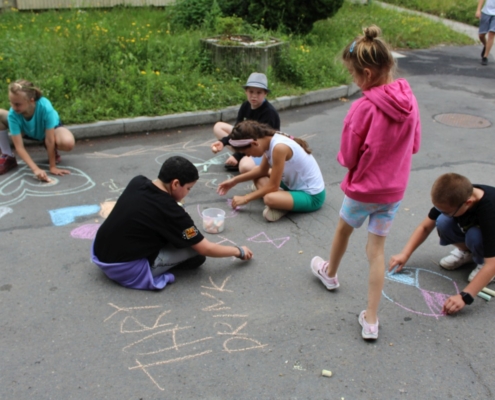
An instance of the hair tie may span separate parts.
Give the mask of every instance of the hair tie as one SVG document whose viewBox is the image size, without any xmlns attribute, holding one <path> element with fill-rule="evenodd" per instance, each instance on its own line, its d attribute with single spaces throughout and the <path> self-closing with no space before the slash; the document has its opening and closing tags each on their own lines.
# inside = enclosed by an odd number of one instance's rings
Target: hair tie
<svg viewBox="0 0 495 400">
<path fill-rule="evenodd" d="M 234 147 L 244 147 L 249 145 L 255 140 L 253 139 L 241 139 L 239 140 L 229 139 L 229 144 L 233 146 Z"/>
<path fill-rule="evenodd" d="M 288 134 L 280 131 L 276 131 L 278 132 L 274 132 L 282 135 L 283 135 L 288 138 L 292 140 L 294 140 L 294 136 Z"/>
<path fill-rule="evenodd" d="M 349 49 L 349 53 L 352 53 L 355 47 L 356 43 L 356 41 L 354 41 L 351 45 Z"/>
</svg>

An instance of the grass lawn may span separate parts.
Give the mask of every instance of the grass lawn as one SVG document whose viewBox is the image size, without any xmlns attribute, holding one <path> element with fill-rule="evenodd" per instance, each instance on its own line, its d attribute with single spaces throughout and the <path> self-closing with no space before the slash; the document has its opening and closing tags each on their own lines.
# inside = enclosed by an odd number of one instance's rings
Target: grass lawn
<svg viewBox="0 0 495 400">
<path fill-rule="evenodd" d="M 216 109 L 241 103 L 245 98 L 242 87 L 247 77 L 216 69 L 200 46 L 200 38 L 207 36 L 207 32 L 198 29 L 184 30 L 173 24 L 172 8 L 117 8 L 102 10 L 78 10 L 35 12 L 8 11 L 1 14 L 0 25 L 0 89 L 0 108 L 8 108 L 7 86 L 9 82 L 22 78 L 32 80 L 53 103 L 65 124 L 89 122 L 147 115 L 152 116 L 199 110 Z M 288 36 L 276 31 L 269 34 L 288 41 L 289 45 L 276 66 L 268 71 L 269 84 L 273 97 L 300 94 L 309 91 L 349 83 L 351 78 L 340 62 L 340 52 L 361 30 L 362 26 L 374 23 L 381 27 L 385 37 L 395 49 L 411 49 L 426 48 L 441 44 L 452 45 L 473 44 L 470 39 L 449 29 L 441 24 L 415 16 L 402 14 L 373 5 L 359 5 L 346 2 L 339 12 L 331 19 L 317 22 L 312 32 L 304 36 Z"/>
<path fill-rule="evenodd" d="M 445 18 L 454 20 L 475 26 L 479 26 L 479 20 L 475 18 L 475 14 L 478 2 L 474 0 L 470 1 L 448 0 L 381 0 L 381 1 L 403 7 L 410 9 L 424 12 Z"/>
</svg>

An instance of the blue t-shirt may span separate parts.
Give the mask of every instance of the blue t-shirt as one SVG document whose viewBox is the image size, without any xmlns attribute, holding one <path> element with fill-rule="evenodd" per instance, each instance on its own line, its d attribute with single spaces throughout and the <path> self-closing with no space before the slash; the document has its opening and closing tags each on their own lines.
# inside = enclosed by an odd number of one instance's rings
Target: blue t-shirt
<svg viewBox="0 0 495 400">
<path fill-rule="evenodd" d="M 60 121 L 59 115 L 47 98 L 42 97 L 36 101 L 35 111 L 33 116 L 27 121 L 22 114 L 17 114 L 11 107 L 8 114 L 8 121 L 10 133 L 12 135 L 18 135 L 22 133 L 35 140 L 43 141 L 45 137 L 45 131 L 48 129 L 52 129 L 59 125 Z"/>
</svg>

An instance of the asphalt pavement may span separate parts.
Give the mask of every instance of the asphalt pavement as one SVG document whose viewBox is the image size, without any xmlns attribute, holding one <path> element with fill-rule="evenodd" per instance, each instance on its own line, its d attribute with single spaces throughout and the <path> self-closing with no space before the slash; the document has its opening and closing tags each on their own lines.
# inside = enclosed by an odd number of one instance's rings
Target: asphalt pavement
<svg viewBox="0 0 495 400">
<path fill-rule="evenodd" d="M 227 154 L 212 155 L 208 145 L 213 141 L 212 124 L 131 135 L 79 140 L 73 153 L 62 154 L 62 165 L 73 172 L 46 185 L 36 181 L 25 165 L 0 177 L 0 247 L 3 261 L 0 282 L 0 348 L 1 354 L 0 399 L 217 399 L 487 399 L 495 397 L 493 342 L 495 300 L 488 302 L 479 298 L 455 316 L 441 316 L 441 306 L 446 297 L 463 289 L 472 266 L 449 272 L 440 269 L 437 261 L 452 249 L 439 247 L 433 234 L 411 258 L 404 274 L 387 277 L 379 313 L 380 329 L 378 341 L 364 342 L 356 316 L 366 307 L 368 267 L 365 255 L 366 228 L 355 230 L 339 271 L 341 288 L 329 293 L 311 273 L 309 264 L 313 255 L 327 257 L 343 196 L 338 184 L 346 172 L 336 161 L 343 119 L 356 95 L 305 107 L 294 107 L 281 112 L 282 130 L 307 140 L 324 174 L 328 197 L 322 210 L 308 214 L 291 213 L 276 223 L 268 223 L 262 218 L 263 202 L 255 201 L 235 213 L 229 208 L 228 198 L 248 191 L 249 184 L 241 184 L 224 197 L 216 195 L 216 185 L 229 176 L 222 166 Z M 201 177 L 186 200 L 185 206 L 202 231 L 200 212 L 207 207 L 220 207 L 227 211 L 225 232 L 205 235 L 210 241 L 250 246 L 255 256 L 250 262 L 209 258 L 200 270 L 176 275 L 176 282 L 155 293 L 121 288 L 88 261 L 92 237 L 131 178 L 139 174 L 154 178 L 165 158 L 179 153 L 196 164 Z M 386 244 L 386 257 L 400 251 L 411 232 L 430 210 L 429 189 L 437 176 L 453 170 L 478 183 L 495 184 L 494 138 L 495 62 L 480 66 L 480 45 L 404 52 L 399 60 L 399 75 L 408 79 L 420 105 L 423 133 L 421 150 L 414 158 L 409 186 Z M 29 148 L 38 163 L 47 163 L 46 152 L 40 146 Z M 333 371 L 331 377 L 321 376 L 322 369 Z"/>
</svg>

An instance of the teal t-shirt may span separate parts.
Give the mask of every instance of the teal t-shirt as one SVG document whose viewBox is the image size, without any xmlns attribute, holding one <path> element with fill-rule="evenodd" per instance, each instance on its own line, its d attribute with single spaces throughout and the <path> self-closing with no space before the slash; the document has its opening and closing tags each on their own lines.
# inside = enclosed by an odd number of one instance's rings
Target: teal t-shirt
<svg viewBox="0 0 495 400">
<path fill-rule="evenodd" d="M 53 107 L 50 101 L 44 96 L 37 100 L 34 115 L 27 121 L 22 114 L 17 114 L 11 107 L 8 114 L 8 121 L 10 133 L 12 135 L 18 135 L 22 133 L 29 137 L 41 141 L 45 140 L 45 130 L 54 128 L 60 123 L 60 119 L 58 113 Z"/>
</svg>

